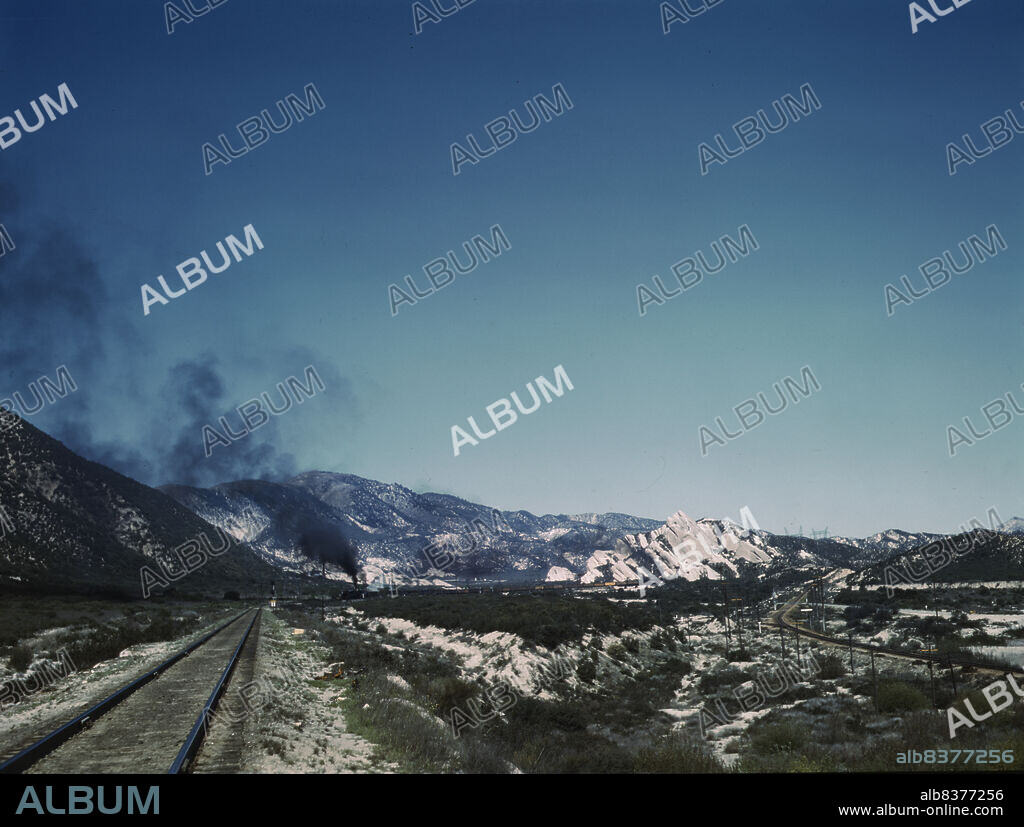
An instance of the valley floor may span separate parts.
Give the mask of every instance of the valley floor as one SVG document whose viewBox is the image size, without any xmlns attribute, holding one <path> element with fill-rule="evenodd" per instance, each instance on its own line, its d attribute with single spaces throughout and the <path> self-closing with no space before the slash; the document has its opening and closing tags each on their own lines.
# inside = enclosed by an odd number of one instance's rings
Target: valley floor
<svg viewBox="0 0 1024 827">
<path fill-rule="evenodd" d="M 318 602 L 292 603 L 264 611 L 248 665 L 234 674 L 209 729 L 207 744 L 193 771 L 263 774 L 412 773 L 571 773 L 820 772 L 938 770 L 939 766 L 898 767 L 900 750 L 992 750 L 1011 757 L 986 767 L 945 767 L 949 770 L 1011 770 L 1024 756 L 1024 699 L 950 738 L 945 709 L 969 699 L 982 710 L 980 693 L 999 673 L 975 668 L 931 669 L 912 653 L 949 645 L 1006 650 L 1022 636 L 1024 616 L 1009 609 L 993 611 L 991 594 L 966 588 L 945 594 L 950 608 L 924 609 L 915 591 L 890 603 L 869 592 L 844 595 L 850 602 L 829 604 L 826 627 L 832 635 L 908 647 L 911 658 L 869 654 L 810 641 L 784 635 L 764 618 L 728 626 L 689 584 L 692 594 L 673 611 L 666 591 L 657 603 L 548 595 L 375 598 L 336 604 L 323 614 Z M 46 665 L 62 644 L 85 660 L 55 681 L 0 709 L 0 751 L 7 757 L 244 608 L 235 602 L 201 606 L 146 606 L 144 617 L 135 606 L 85 606 L 77 617 L 43 606 L 33 621 L 28 610 L 21 615 L 23 627 L 7 648 L 2 681 L 12 677 L 14 664 Z M 119 648 L 124 635 L 156 635 L 162 628 L 171 638 Z M 110 649 L 116 655 L 88 663 Z"/>
<path fill-rule="evenodd" d="M 255 685 L 249 698 L 250 712 L 245 723 L 245 753 L 239 771 L 246 773 L 366 773 L 395 772 L 397 766 L 378 757 L 376 746 L 349 730 L 344 707 L 352 692 L 350 682 L 343 679 L 319 679 L 337 672 L 339 665 L 332 662 L 328 648 L 311 640 L 305 629 L 295 628 L 265 610 L 257 652 Z"/>
</svg>

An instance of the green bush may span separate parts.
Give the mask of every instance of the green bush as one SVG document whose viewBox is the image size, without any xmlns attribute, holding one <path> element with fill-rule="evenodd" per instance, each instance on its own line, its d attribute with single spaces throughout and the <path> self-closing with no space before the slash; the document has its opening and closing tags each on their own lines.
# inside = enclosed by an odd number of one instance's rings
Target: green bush
<svg viewBox="0 0 1024 827">
<path fill-rule="evenodd" d="M 847 668 L 840 655 L 833 652 L 823 657 L 820 662 L 820 670 L 818 676 L 823 679 L 833 679 L 841 677 L 846 674 Z"/>
<path fill-rule="evenodd" d="M 930 703 L 924 694 L 914 687 L 904 682 L 892 681 L 888 681 L 879 683 L 878 694 L 878 708 L 880 712 L 905 712 L 929 708 Z"/>
<path fill-rule="evenodd" d="M 458 707 L 464 712 L 469 712 L 466 708 L 466 701 L 475 698 L 477 706 L 487 703 L 482 691 L 475 685 L 454 677 L 435 679 L 429 684 L 428 693 L 434 704 L 436 714 L 444 720 L 448 720 L 452 709 Z"/>
<path fill-rule="evenodd" d="M 665 674 L 683 676 L 690 674 L 692 667 L 690 663 L 684 660 L 673 658 L 662 665 L 661 669 Z"/>
<path fill-rule="evenodd" d="M 14 648 L 10 657 L 10 662 L 13 669 L 18 672 L 23 672 L 27 670 L 33 659 L 33 651 L 26 646 L 20 645 Z"/>
<path fill-rule="evenodd" d="M 621 643 L 616 642 L 609 644 L 605 651 L 608 656 L 614 659 L 622 659 L 627 653 L 626 647 Z"/>
<path fill-rule="evenodd" d="M 585 661 L 580 663 L 576 670 L 576 674 L 582 681 L 587 682 L 595 680 L 597 673 L 596 667 L 592 661 Z"/>
<path fill-rule="evenodd" d="M 698 688 L 703 695 L 709 695 L 724 686 L 737 686 L 751 679 L 744 671 L 732 666 L 728 666 L 717 671 L 703 674 L 698 683 Z"/>
<path fill-rule="evenodd" d="M 751 742 L 754 752 L 766 755 L 777 753 L 800 751 L 809 741 L 809 734 L 806 729 L 792 722 L 785 722 L 766 726 L 752 737 Z"/>
<path fill-rule="evenodd" d="M 642 748 L 637 754 L 634 761 L 634 772 L 642 773 L 674 774 L 722 772 L 726 770 L 723 763 L 706 744 L 698 741 L 688 740 L 678 736 L 669 736 L 653 746 Z"/>
</svg>

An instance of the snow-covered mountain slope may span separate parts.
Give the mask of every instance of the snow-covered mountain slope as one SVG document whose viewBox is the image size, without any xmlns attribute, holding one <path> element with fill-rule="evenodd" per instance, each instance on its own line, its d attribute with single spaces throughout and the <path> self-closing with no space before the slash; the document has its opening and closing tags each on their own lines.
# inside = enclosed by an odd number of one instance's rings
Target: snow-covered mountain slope
<svg viewBox="0 0 1024 827">
<path fill-rule="evenodd" d="M 833 537 L 831 541 L 849 545 L 866 552 L 877 552 L 879 557 L 906 551 L 940 538 L 941 535 L 923 532 L 909 532 L 897 529 L 891 529 L 863 538 L 855 538 Z"/>
<path fill-rule="evenodd" d="M 595 525 L 600 525 L 613 529 L 621 529 L 627 531 L 640 531 L 657 529 L 661 524 L 660 520 L 641 518 L 626 514 L 614 512 L 606 513 L 587 513 L 568 515 L 559 515 L 559 518 L 569 521 L 580 522 Z"/>
<path fill-rule="evenodd" d="M 157 559 L 174 561 L 173 550 L 190 540 L 222 550 L 225 541 L 211 525 L 166 495 L 78 455 L 20 418 L 0 434 L 0 588 L 25 588 L 91 592 L 102 589 L 137 598 L 142 597 L 141 567 L 161 571 Z M 216 594 L 227 588 L 244 588 L 254 580 L 274 578 L 274 569 L 261 563 L 248 548 L 228 539 L 228 547 L 173 583 L 176 592 Z M 183 571 L 178 563 L 174 574 Z"/>
<path fill-rule="evenodd" d="M 1015 516 L 1001 524 L 1000 530 L 1005 533 L 1016 534 L 1024 534 L 1024 518 L 1018 517 Z"/>
<path fill-rule="evenodd" d="M 384 575 L 401 583 L 443 583 L 455 578 L 514 579 L 544 580 L 555 566 L 571 579 L 586 571 L 586 560 L 594 548 L 613 543 L 627 531 L 656 527 L 657 521 L 622 514 L 536 515 L 526 511 L 500 511 L 447 494 L 417 493 L 398 484 L 384 483 L 348 474 L 311 471 L 281 483 L 248 480 L 223 484 L 207 489 L 166 485 L 162 490 L 199 515 L 252 546 L 274 565 L 293 571 L 310 571 L 321 566 L 300 551 L 299 536 L 311 525 L 332 527 L 359 550 L 360 579 L 370 583 Z M 341 579 L 348 575 L 329 562 L 325 568 L 329 577 Z M 603 517 L 615 526 L 602 524 Z"/>
<path fill-rule="evenodd" d="M 746 530 L 728 521 L 708 519 L 694 520 L 680 510 L 672 515 L 665 524 L 653 530 L 625 536 L 618 541 L 612 549 L 596 550 L 587 561 L 587 570 L 581 579 L 585 583 L 635 580 L 640 567 L 659 578 L 670 579 L 681 578 L 690 581 L 705 578 L 715 580 L 739 575 L 744 569 L 769 568 L 780 562 L 800 564 L 821 563 L 818 559 L 806 552 L 788 555 L 770 545 L 767 533 L 751 529 Z"/>
<path fill-rule="evenodd" d="M 1024 536 L 988 529 L 973 529 L 967 532 L 947 537 L 936 536 L 936 540 L 909 550 L 898 552 L 849 576 L 845 581 L 849 587 L 886 585 L 896 588 L 923 583 L 938 583 L 1024 580 Z"/>
<path fill-rule="evenodd" d="M 330 525 L 359 550 L 360 580 L 371 583 L 383 577 L 397 583 L 444 584 L 456 579 L 557 581 L 586 583 L 635 580 L 638 565 L 659 577 L 677 575 L 689 580 L 735 577 L 743 571 L 789 566 L 860 567 L 938 536 L 891 530 L 867 538 L 818 540 L 782 536 L 716 519 L 694 520 L 680 510 L 664 523 L 618 513 L 538 516 L 526 511 L 501 511 L 448 494 L 418 493 L 396 483 L 385 483 L 349 474 L 311 471 L 281 483 L 247 480 L 202 489 L 171 486 L 161 489 L 203 517 L 259 551 L 271 564 L 294 572 L 320 571 L 321 565 L 301 552 L 299 538 L 308 525 Z M 326 576 L 340 580 L 348 577 L 338 565 L 326 564 Z"/>
<path fill-rule="evenodd" d="M 188 589 L 268 582 L 285 572 L 317 574 L 344 581 L 357 569 L 363 583 L 386 577 L 401 583 L 446 583 L 454 579 L 602 582 L 635 579 L 638 566 L 654 574 L 715 579 L 785 565 L 859 568 L 936 539 L 939 535 L 890 530 L 867 538 L 818 540 L 776 535 L 757 529 L 746 531 L 726 520 L 692 519 L 680 510 L 664 523 L 620 513 L 535 514 L 525 511 L 502 511 L 446 494 L 425 493 L 348 474 L 312 471 L 281 483 L 246 479 L 205 489 L 171 485 L 157 491 L 85 459 L 19 418 L 0 437 L 0 586 L 41 585 L 63 588 L 136 587 L 141 567 L 199 537 L 214 538 L 214 526 L 229 534 L 231 552 L 212 559 L 181 585 Z M 355 546 L 357 566 L 345 565 L 342 552 Z M 1020 529 L 1021 519 L 1004 523 L 1004 530 Z"/>
</svg>

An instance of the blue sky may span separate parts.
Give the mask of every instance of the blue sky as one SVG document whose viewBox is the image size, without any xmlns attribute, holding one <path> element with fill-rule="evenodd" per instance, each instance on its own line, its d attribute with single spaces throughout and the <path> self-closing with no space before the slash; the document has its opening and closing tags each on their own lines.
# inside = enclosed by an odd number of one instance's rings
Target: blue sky
<svg viewBox="0 0 1024 827">
<path fill-rule="evenodd" d="M 912 34 L 905 3 L 723 2 L 663 34 L 658 2 L 479 0 L 414 34 L 411 2 L 226 2 L 167 35 L 161 2 L 42 2 L 3 15 L 3 115 L 67 83 L 79 107 L 0 152 L 0 219 L 17 245 L 0 260 L 4 397 L 65 363 L 80 389 L 29 419 L 76 449 L 149 483 L 221 481 L 318 469 L 342 471 L 538 513 L 614 510 L 660 518 L 673 512 L 737 518 L 746 505 L 768 529 L 828 527 L 833 534 L 867 534 L 889 527 L 945 532 L 995 506 L 1004 519 L 1020 512 L 1024 425 L 1018 420 L 949 458 L 947 425 L 985 427 L 980 406 L 1021 386 L 1022 136 L 949 176 L 945 145 L 967 133 L 984 147 L 979 125 L 1011 108 L 1024 123 L 1020 38 L 1024 9 L 1012 4 L 971 3 Z M 309 365 L 317 366 L 327 390 L 207 460 L 200 428 Z M 414 305 L 390 314 L 387 288 L 427 264 L 498 223 L 512 248 Z M 140 287 L 215 244 L 251 222 L 266 247 L 143 317 Z M 233 161 L 204 174 L 202 146 L 224 132 L 238 146 L 235 125 L 314 83 L 327 107 Z M 720 133 L 735 147 L 731 125 L 810 83 L 822 108 L 702 176 L 697 147 Z M 574 108 L 453 176 L 449 146 L 471 133 L 486 146 L 485 124 L 562 83 Z M 996 224 L 1008 249 L 887 317 L 883 287 L 905 275 L 920 289 L 918 265 Z M 732 407 L 810 365 L 823 389 L 702 458 L 697 430 L 720 416 L 735 431 Z M 558 366 L 563 365 L 575 389 L 487 440 L 452 455 L 451 427 L 486 420 L 486 406 Z M 673 281 L 670 267 L 747 224 L 760 249 L 640 317 L 636 285 Z"/>
</svg>

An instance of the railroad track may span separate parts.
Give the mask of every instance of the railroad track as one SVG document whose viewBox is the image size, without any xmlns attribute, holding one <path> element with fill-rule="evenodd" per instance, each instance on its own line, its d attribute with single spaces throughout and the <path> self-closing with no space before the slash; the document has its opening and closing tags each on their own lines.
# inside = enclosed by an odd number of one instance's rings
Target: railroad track
<svg viewBox="0 0 1024 827">
<path fill-rule="evenodd" d="M 774 625 L 790 630 L 800 636 L 848 649 L 851 647 L 856 650 L 916 661 L 931 662 L 944 668 L 968 667 L 992 674 L 1024 673 L 1024 668 L 1018 667 L 997 668 L 991 664 L 962 658 L 944 657 L 923 653 L 909 653 L 905 651 L 874 644 L 867 644 L 834 637 L 810 629 L 792 621 L 789 616 L 809 594 L 808 589 L 773 613 L 770 619 Z"/>
<path fill-rule="evenodd" d="M 228 621 L 0 764 L 0 773 L 176 773 L 187 772 L 207 733 L 209 717 L 221 698 L 248 642 L 247 652 L 252 652 L 257 635 L 252 635 L 263 609 L 249 609 Z"/>
</svg>

